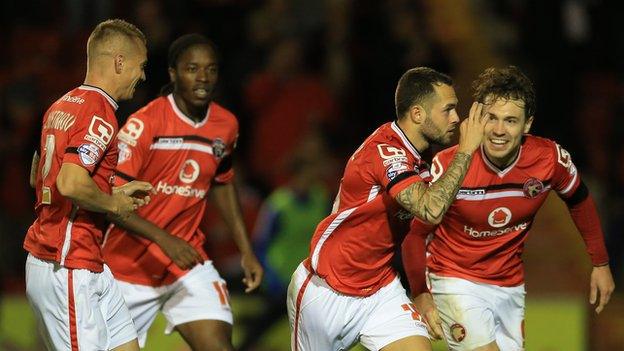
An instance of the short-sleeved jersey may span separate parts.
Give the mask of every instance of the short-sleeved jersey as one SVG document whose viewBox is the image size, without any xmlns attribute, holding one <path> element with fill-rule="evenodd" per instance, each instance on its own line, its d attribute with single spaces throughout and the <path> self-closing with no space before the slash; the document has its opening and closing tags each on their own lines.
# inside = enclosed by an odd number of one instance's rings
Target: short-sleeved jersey
<svg viewBox="0 0 624 351">
<path fill-rule="evenodd" d="M 37 171 L 36 184 L 37 201 L 35 207 L 37 218 L 29 229 L 24 242 L 24 248 L 37 258 L 58 262 L 67 268 L 86 269 L 101 273 L 103 261 L 100 247 L 106 223 L 104 214 L 91 212 L 81 209 L 69 199 L 62 196 L 57 189 L 56 180 L 63 163 L 71 163 L 85 168 L 101 191 L 110 194 L 111 190 L 110 181 L 117 161 L 118 151 L 114 141 L 118 126 L 115 114 L 118 105 L 113 98 L 97 87 L 82 85 L 66 94 L 50 106 L 44 116 L 41 137 L 40 160 Z"/>
<path fill-rule="evenodd" d="M 305 263 L 307 267 L 326 280 L 333 289 L 345 294 L 359 296 L 369 296 L 391 282 L 397 276 L 391 264 L 396 246 L 400 244 L 408 231 L 412 214 L 400 206 L 393 197 L 413 183 L 430 180 L 429 166 L 422 160 L 420 155 L 397 124 L 393 122 L 384 124 L 365 140 L 348 161 L 334 207 L 333 214 L 327 217 L 318 225 L 311 241 L 310 254 Z"/>
<path fill-rule="evenodd" d="M 135 179 L 150 182 L 158 193 L 151 196 L 151 203 L 137 210 L 138 215 L 190 243 L 207 259 L 203 246 L 205 237 L 199 227 L 206 207 L 206 197 L 212 183 L 226 184 L 233 180 L 234 174 L 231 155 L 238 137 L 238 122 L 233 114 L 216 103 L 211 103 L 206 116 L 201 122 L 195 122 L 178 109 L 171 94 L 154 100 L 131 116 L 121 129 L 118 137 L 119 161 L 115 172 L 114 185 L 118 186 Z M 121 228 L 114 226 L 108 232 L 103 250 L 106 261 L 117 279 L 133 283 L 155 286 L 171 283 L 186 273 L 174 264 L 155 243 L 141 237 L 127 233 Z"/>
<path fill-rule="evenodd" d="M 507 287 L 521 285 L 524 280 L 524 271 L 521 256 L 526 238 L 536 213 L 545 201 L 550 190 L 554 189 L 563 198 L 572 195 L 580 183 L 580 178 L 568 152 L 553 141 L 530 135 L 525 135 L 516 160 L 504 170 L 499 169 L 488 160 L 482 148 L 476 153 L 454 202 L 446 213 L 442 222 L 435 230 L 428 247 L 427 265 L 430 272 L 445 276 L 457 277 Z M 456 145 L 439 153 L 433 158 L 431 171 L 435 181 L 447 168 L 456 151 Z"/>
</svg>

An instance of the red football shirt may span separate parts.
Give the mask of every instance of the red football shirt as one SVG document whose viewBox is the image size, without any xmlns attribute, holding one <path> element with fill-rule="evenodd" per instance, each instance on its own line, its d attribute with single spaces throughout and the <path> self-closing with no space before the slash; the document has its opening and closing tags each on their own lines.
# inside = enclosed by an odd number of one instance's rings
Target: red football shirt
<svg viewBox="0 0 624 351">
<path fill-rule="evenodd" d="M 68 268 L 85 269 L 101 273 L 103 261 L 100 247 L 106 223 L 105 215 L 80 209 L 68 199 L 60 195 L 56 186 L 56 179 L 63 163 L 72 163 L 87 169 L 100 190 L 110 194 L 111 190 L 109 181 L 117 162 L 118 152 L 113 139 L 117 131 L 117 121 L 114 113 L 117 108 L 117 102 L 99 88 L 83 85 L 67 93 L 53 104 L 44 115 L 41 138 L 40 161 L 37 171 L 36 185 L 37 199 L 35 207 L 37 218 L 29 229 L 23 247 L 33 255 L 41 259 L 55 261 Z"/>
<path fill-rule="evenodd" d="M 304 264 L 325 280 L 332 288 L 344 294 L 360 296 L 369 296 L 391 282 L 397 276 L 391 265 L 396 245 L 400 244 L 408 230 L 412 215 L 395 201 L 394 197 L 412 183 L 430 180 L 429 166 L 422 160 L 420 155 L 396 123 L 385 123 L 365 140 L 348 161 L 341 183 L 340 190 L 334 205 L 334 213 L 326 218 L 318 225 L 311 242 L 310 255 Z"/>
<path fill-rule="evenodd" d="M 176 105 L 171 94 L 154 100 L 131 116 L 119 133 L 119 163 L 115 172 L 114 184 L 118 186 L 134 179 L 150 182 L 157 191 L 149 204 L 137 210 L 138 215 L 190 243 L 201 253 L 204 259 L 208 258 L 202 247 L 206 239 L 199 227 L 206 207 L 206 196 L 212 183 L 229 183 L 234 177 L 231 155 L 238 137 L 238 122 L 233 114 L 214 102 L 210 104 L 206 117 L 201 122 L 195 122 L 183 114 Z M 154 242 L 128 233 L 124 229 L 113 226 L 109 232 L 103 249 L 106 261 L 117 279 L 138 284 L 157 286 L 171 283 L 186 273 L 175 265 Z"/>
<path fill-rule="evenodd" d="M 572 195 L 580 183 L 579 174 L 568 152 L 551 140 L 526 134 L 517 159 L 505 169 L 499 169 L 486 158 L 483 149 L 477 151 L 455 200 L 447 212 L 442 222 L 435 230 L 428 247 L 427 267 L 431 273 L 509 287 L 524 283 L 524 272 L 521 256 L 526 238 L 536 213 L 545 201 L 550 190 L 554 189 L 563 198 Z M 447 168 L 456 151 L 456 146 L 438 153 L 432 162 L 431 170 L 434 180 Z"/>
</svg>

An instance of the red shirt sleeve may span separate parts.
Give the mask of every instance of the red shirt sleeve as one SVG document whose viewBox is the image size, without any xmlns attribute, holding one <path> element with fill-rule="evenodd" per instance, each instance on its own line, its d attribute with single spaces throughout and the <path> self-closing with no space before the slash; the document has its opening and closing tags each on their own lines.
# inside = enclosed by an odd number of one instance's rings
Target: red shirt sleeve
<svg viewBox="0 0 624 351">
<path fill-rule="evenodd" d="M 372 163 L 374 176 L 379 184 L 383 186 L 390 196 L 394 197 L 414 182 L 423 181 L 414 168 L 415 162 L 412 155 L 407 152 L 402 146 L 387 144 L 376 144 L 376 150 L 371 152 Z"/>
<path fill-rule="evenodd" d="M 574 193 L 580 183 L 580 179 L 577 168 L 572 161 L 570 154 L 558 144 L 555 144 L 554 156 L 556 160 L 554 164 L 553 176 L 551 181 L 552 187 L 560 196 L 564 198 L 568 197 Z"/>
<path fill-rule="evenodd" d="M 568 208 L 571 216 L 584 241 L 587 251 L 594 266 L 599 266 L 608 264 L 609 258 L 607 251 L 599 217 L 593 198 L 588 194 L 586 198 L 578 203 L 574 204 L 568 204 Z"/>
<path fill-rule="evenodd" d="M 117 138 L 118 142 L 119 154 L 118 163 L 115 171 L 114 186 L 119 186 L 135 179 L 138 177 L 148 156 L 152 142 L 153 132 L 153 128 L 150 123 L 153 123 L 151 119 L 142 114 L 137 113 L 131 116 L 120 130 Z"/>
<path fill-rule="evenodd" d="M 231 183 L 234 179 L 235 173 L 233 167 L 233 154 L 237 146 L 238 136 L 238 124 L 235 119 L 231 132 L 230 137 L 226 146 L 226 152 L 220 161 L 215 174 L 214 181 L 217 184 L 227 184 Z"/>
<path fill-rule="evenodd" d="M 84 168 L 90 173 L 94 171 L 96 167 L 101 161 L 115 136 L 116 130 L 116 118 L 112 112 L 108 112 L 104 109 L 88 109 L 82 115 L 76 119 L 76 123 L 70 131 L 67 147 L 63 159 L 63 163 L 72 163 L 80 166 Z"/>
<path fill-rule="evenodd" d="M 401 247 L 402 261 L 406 276 L 409 284 L 411 297 L 415 297 L 424 292 L 430 291 L 427 286 L 425 268 L 426 270 L 426 239 L 429 233 L 433 231 L 434 226 L 423 222 L 415 218 L 412 222 L 410 231 L 404 240 Z"/>
<path fill-rule="evenodd" d="M 568 207 L 570 214 L 585 243 L 587 251 L 594 266 L 607 264 L 609 260 L 599 217 L 594 201 L 585 185 L 581 182 L 581 178 L 577 169 L 572 161 L 570 154 L 558 144 L 554 144 L 555 148 L 554 154 L 556 159 L 552 181 L 552 186 L 566 203 Z"/>
</svg>

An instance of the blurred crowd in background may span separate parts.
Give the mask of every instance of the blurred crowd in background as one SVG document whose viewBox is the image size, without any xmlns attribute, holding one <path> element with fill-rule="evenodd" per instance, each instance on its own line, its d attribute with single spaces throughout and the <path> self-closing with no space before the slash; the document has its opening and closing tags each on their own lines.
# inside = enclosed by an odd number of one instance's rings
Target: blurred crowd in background
<svg viewBox="0 0 624 351">
<path fill-rule="evenodd" d="M 53 101 L 83 81 L 86 67 L 85 45 L 89 33 L 99 21 L 117 16 L 136 24 L 148 38 L 147 81 L 140 85 L 133 100 L 121 104 L 118 114 L 120 121 L 155 97 L 167 81 L 167 46 L 180 35 L 198 31 L 215 41 L 220 53 L 220 75 L 216 101 L 236 113 L 241 127 L 236 160 L 237 181 L 248 227 L 267 272 L 262 294 L 271 308 L 258 320 L 270 321 L 284 316 L 284 296 L 291 273 L 306 253 L 314 226 L 329 212 L 345 160 L 377 126 L 394 118 L 395 83 L 404 71 L 414 66 L 430 66 L 453 77 L 460 102 L 460 115 L 466 115 L 471 101 L 470 82 L 486 67 L 513 64 L 523 69 L 536 85 L 538 106 L 532 133 L 556 140 L 570 152 L 599 205 L 617 286 L 624 286 L 624 99 L 624 31 L 618 29 L 623 13 L 604 0 L 531 1 L 527 0 L 357 0 L 177 0 L 161 1 L 82 0 L 34 1 L 1 2 L 0 9 L 0 278 L 1 294 L 23 294 L 25 252 L 21 247 L 26 230 L 33 220 L 34 195 L 28 184 L 31 156 L 38 147 L 42 114 Z M 208 233 L 209 254 L 235 294 L 241 271 L 236 249 L 215 212 L 209 210 L 203 224 Z M 590 261 L 582 253 L 575 258 L 588 266 Z M 270 324 L 251 321 L 250 325 L 261 329 Z M 245 341 L 251 346 L 260 329 Z"/>
</svg>

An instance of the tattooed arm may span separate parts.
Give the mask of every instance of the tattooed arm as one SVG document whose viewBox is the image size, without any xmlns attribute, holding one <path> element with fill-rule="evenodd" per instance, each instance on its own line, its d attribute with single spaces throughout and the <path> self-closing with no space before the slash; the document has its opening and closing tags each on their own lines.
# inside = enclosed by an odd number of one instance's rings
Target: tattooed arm
<svg viewBox="0 0 624 351">
<path fill-rule="evenodd" d="M 421 181 L 415 182 L 397 194 L 396 199 L 402 206 L 416 216 L 425 221 L 432 224 L 439 224 L 450 205 L 454 200 L 468 169 L 472 157 L 471 153 L 461 152 L 457 152 L 453 160 L 444 174 L 435 182 L 429 186 L 425 183 Z"/>
<path fill-rule="evenodd" d="M 461 123 L 459 144 L 455 156 L 445 173 L 435 182 L 429 186 L 423 182 L 415 182 L 397 194 L 395 198 L 403 207 L 422 220 L 431 224 L 439 224 L 453 201 L 469 168 L 473 152 L 478 148 L 483 137 L 484 129 L 487 119 L 482 117 L 483 104 L 474 102 L 470 110 L 469 117 Z"/>
</svg>

